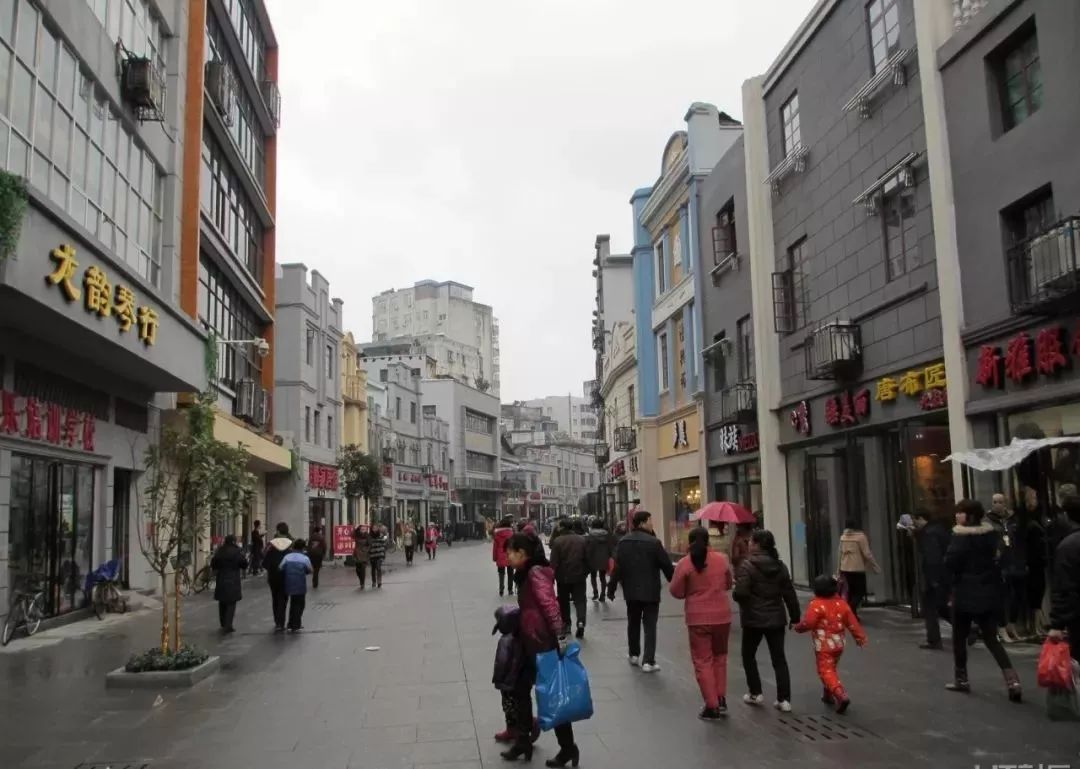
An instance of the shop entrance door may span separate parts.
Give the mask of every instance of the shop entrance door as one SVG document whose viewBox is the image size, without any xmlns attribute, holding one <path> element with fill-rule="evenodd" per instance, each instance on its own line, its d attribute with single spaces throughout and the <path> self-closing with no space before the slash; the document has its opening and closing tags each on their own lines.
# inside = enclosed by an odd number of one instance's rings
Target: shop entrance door
<svg viewBox="0 0 1080 769">
<path fill-rule="evenodd" d="M 112 557 L 120 562 L 120 580 L 124 589 L 129 589 L 130 559 L 130 492 L 131 470 L 115 469 L 113 481 L 112 547 Z"/>
<path fill-rule="evenodd" d="M 848 510 L 848 492 L 847 453 L 842 449 L 826 454 L 808 454 L 806 463 L 805 476 L 806 519 L 805 524 L 808 565 L 808 576 L 811 581 L 818 575 L 834 573 L 837 565 L 835 557 L 839 539 Z"/>
</svg>

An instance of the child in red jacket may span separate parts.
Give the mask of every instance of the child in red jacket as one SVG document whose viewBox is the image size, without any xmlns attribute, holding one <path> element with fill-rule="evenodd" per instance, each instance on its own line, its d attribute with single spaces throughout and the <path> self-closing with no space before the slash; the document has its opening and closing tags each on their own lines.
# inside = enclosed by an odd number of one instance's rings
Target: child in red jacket
<svg viewBox="0 0 1080 769">
<path fill-rule="evenodd" d="M 865 646 L 869 639 L 848 603 L 838 595 L 838 584 L 835 578 L 823 575 L 816 578 L 814 582 L 815 597 L 808 606 L 804 616 L 794 629 L 800 633 L 812 632 L 818 674 L 824 686 L 822 701 L 835 706 L 837 713 L 844 713 L 850 705 L 850 699 L 838 676 L 837 667 L 845 646 L 846 631 L 850 630 L 859 647 Z"/>
</svg>

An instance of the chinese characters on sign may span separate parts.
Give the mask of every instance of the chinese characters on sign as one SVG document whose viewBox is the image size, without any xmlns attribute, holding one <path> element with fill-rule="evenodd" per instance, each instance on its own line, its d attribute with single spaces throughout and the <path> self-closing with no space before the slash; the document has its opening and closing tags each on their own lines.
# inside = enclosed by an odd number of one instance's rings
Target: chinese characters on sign
<svg viewBox="0 0 1080 769">
<path fill-rule="evenodd" d="M 616 460 L 609 468 L 608 474 L 609 482 L 614 482 L 626 476 L 626 468 L 624 460 Z"/>
<path fill-rule="evenodd" d="M 807 436 L 811 434 L 810 415 L 808 402 L 804 400 L 799 403 L 790 413 L 790 420 L 793 427 L 797 433 Z"/>
<path fill-rule="evenodd" d="M 84 301 L 86 311 L 101 318 L 114 317 L 119 325 L 121 333 L 126 333 L 137 326 L 138 339 L 148 346 L 155 345 L 159 321 L 157 311 L 147 306 L 137 306 L 135 296 L 131 288 L 121 285 L 112 286 L 106 273 L 97 266 L 88 266 L 83 275 L 83 290 L 76 285 L 78 263 L 75 249 L 66 243 L 51 251 L 50 258 L 56 265 L 55 269 L 45 277 L 46 282 L 57 287 L 68 302 Z"/>
<path fill-rule="evenodd" d="M 739 438 L 738 450 L 741 452 L 746 452 L 757 451 L 759 448 L 759 437 L 757 432 L 752 433 L 742 434 Z"/>
<path fill-rule="evenodd" d="M 403 484 L 420 485 L 423 481 L 422 475 L 418 472 L 403 470 L 398 470 L 397 475 L 397 482 Z"/>
<path fill-rule="evenodd" d="M 338 469 L 334 467 L 313 463 L 309 463 L 308 470 L 308 485 L 310 489 L 330 491 L 336 491 L 339 485 L 338 474 Z"/>
<path fill-rule="evenodd" d="M 63 407 L 54 403 L 43 401 L 35 397 L 24 397 L 10 391 L 0 390 L 0 434 L 17 436 L 36 441 L 44 441 L 53 445 L 69 448 L 81 447 L 85 452 L 95 452 L 96 430 L 96 420 L 93 414 Z"/>
<path fill-rule="evenodd" d="M 353 535 L 354 530 L 351 525 L 346 524 L 333 526 L 333 550 L 335 556 L 348 556 L 353 554 L 353 548 L 354 544 Z"/>
<path fill-rule="evenodd" d="M 673 423 L 674 438 L 673 445 L 675 449 L 688 447 L 688 441 L 686 420 L 678 420 Z"/>
<path fill-rule="evenodd" d="M 947 377 L 944 363 L 935 363 L 920 369 L 909 370 L 898 376 L 880 378 L 876 384 L 875 399 L 883 403 L 892 403 L 898 400 L 899 395 L 903 394 L 911 398 L 918 398 L 920 409 L 927 411 L 947 407 Z"/>
<path fill-rule="evenodd" d="M 870 410 L 870 391 L 865 388 L 856 392 L 853 397 L 849 391 L 843 391 L 827 399 L 825 403 L 825 421 L 829 426 L 840 427 L 853 425 L 869 416 Z"/>
<path fill-rule="evenodd" d="M 726 425 L 721 428 L 719 437 L 721 450 L 726 454 L 733 454 L 739 452 L 740 429 L 738 425 Z"/>
<path fill-rule="evenodd" d="M 439 474 L 434 474 L 427 477 L 427 486 L 435 490 L 449 491 L 449 482 L 447 476 Z"/>
<path fill-rule="evenodd" d="M 1040 329 L 1033 338 L 1026 332 L 1021 332 L 1006 342 L 1004 354 L 999 346 L 985 345 L 980 348 L 976 366 L 975 383 L 987 388 L 1002 389 L 1007 380 L 1017 384 L 1024 384 L 1040 377 L 1054 377 L 1061 371 L 1071 368 L 1071 357 L 1080 358 L 1080 326 L 1074 335 L 1073 344 L 1069 346 L 1065 329 L 1061 324 Z"/>
<path fill-rule="evenodd" d="M 382 470 L 382 476 L 388 479 L 392 479 L 393 475 L 393 465 L 383 465 Z"/>
</svg>

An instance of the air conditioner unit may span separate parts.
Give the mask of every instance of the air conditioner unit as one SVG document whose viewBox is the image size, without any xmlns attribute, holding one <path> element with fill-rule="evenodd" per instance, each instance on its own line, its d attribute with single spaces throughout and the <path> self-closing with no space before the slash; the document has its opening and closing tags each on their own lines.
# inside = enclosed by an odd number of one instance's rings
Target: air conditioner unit
<svg viewBox="0 0 1080 769">
<path fill-rule="evenodd" d="M 163 120 L 165 93 L 165 81 L 163 73 L 157 69 L 153 60 L 143 57 L 128 57 L 122 62 L 121 79 L 121 87 L 123 99 L 133 107 L 139 120 Z"/>
<path fill-rule="evenodd" d="M 1069 220 L 1051 229 L 1045 234 L 1031 240 L 1027 248 L 1030 254 L 1030 283 L 1035 293 L 1052 292 L 1068 282 L 1073 281 L 1080 266 L 1078 259 L 1080 252 L 1080 227 L 1076 221 Z"/>
<path fill-rule="evenodd" d="M 211 100 L 225 124 L 231 126 L 232 122 L 232 111 L 234 95 L 231 77 L 223 61 L 214 60 L 205 64 L 205 86 Z"/>
<path fill-rule="evenodd" d="M 234 412 L 235 416 L 249 421 L 254 420 L 256 404 L 257 391 L 255 380 L 251 379 L 242 379 L 237 384 L 237 395 L 235 403 Z"/>
</svg>

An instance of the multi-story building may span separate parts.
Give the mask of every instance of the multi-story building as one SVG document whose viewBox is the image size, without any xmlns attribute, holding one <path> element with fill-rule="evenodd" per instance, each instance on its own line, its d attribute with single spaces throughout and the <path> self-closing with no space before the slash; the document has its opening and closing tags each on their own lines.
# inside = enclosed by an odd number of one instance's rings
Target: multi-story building
<svg viewBox="0 0 1080 769">
<path fill-rule="evenodd" d="M 523 402 L 526 407 L 540 409 L 544 418 L 555 421 L 556 431 L 573 440 L 582 441 L 593 441 L 597 439 L 599 422 L 591 397 L 579 396 L 569 394 L 527 400 Z"/>
<path fill-rule="evenodd" d="M 604 443 L 610 452 L 601 470 L 602 509 L 610 524 L 626 520 L 630 510 L 640 502 L 640 453 L 637 441 L 638 429 L 636 330 L 633 322 L 617 321 L 610 328 L 605 341 L 606 347 L 602 360 L 600 393 L 602 405 L 602 422 L 605 428 Z"/>
<path fill-rule="evenodd" d="M 701 313 L 703 282 L 697 274 L 701 182 L 741 133 L 740 124 L 711 105 L 695 102 L 684 117 L 688 128 L 673 133 L 662 151 L 660 177 L 652 187 L 636 190 L 631 199 L 634 218 L 634 302 L 637 333 L 638 397 L 641 410 L 638 440 L 641 451 L 641 501 L 657 517 L 658 533 L 670 549 L 685 550 L 691 514 L 701 504 L 705 462 L 702 447 Z"/>
<path fill-rule="evenodd" d="M 386 509 L 393 509 L 392 488 L 392 481 L 385 476 L 385 465 L 392 464 L 396 457 L 396 449 L 391 449 L 391 427 L 388 404 L 388 385 L 373 379 L 368 379 L 367 384 L 368 420 L 368 452 L 377 459 L 384 468 L 382 488 L 379 499 L 373 504 L 369 504 L 366 500 L 360 504 L 363 511 L 360 516 L 360 522 L 371 524 L 379 521 L 381 512 Z"/>
<path fill-rule="evenodd" d="M 758 445 L 754 342 L 748 245 L 744 146 L 741 137 L 724 155 L 701 185 L 702 215 L 699 222 L 699 273 L 705 282 L 702 321 L 703 329 L 705 442 L 708 468 L 707 496 L 711 500 L 734 501 L 755 512 L 762 510 Z"/>
<path fill-rule="evenodd" d="M 530 516 L 545 520 L 584 512 L 586 495 L 597 491 L 597 470 L 592 447 L 574 442 L 557 440 L 547 444 L 536 444 L 513 446 L 514 455 L 521 468 L 514 478 L 515 486 L 524 492 Z M 539 485 L 539 489 L 533 488 L 534 478 Z"/>
<path fill-rule="evenodd" d="M 188 67 L 187 4 L 147 2 L 24 2 L 5 4 L 0 20 L 0 57 L 4 62 L 5 109 L 0 120 L 0 170 L 25 180 L 28 199 L 17 236 L 13 251 L 0 256 L 0 527 L 5 545 L 0 552 L 0 612 L 7 613 L 12 586 L 34 575 L 48 580 L 46 612 L 57 615 L 82 607 L 84 575 L 108 559 L 120 559 L 123 581 L 134 588 L 158 587 L 138 548 L 140 496 L 136 487 L 147 445 L 156 440 L 164 413 L 177 407 L 175 394 L 206 389 L 206 331 L 195 321 L 195 291 L 188 293 L 182 277 L 198 260 L 182 247 L 184 190 L 199 187 L 198 168 L 187 169 L 184 162 L 186 105 L 202 87 L 187 80 L 189 69 L 201 71 L 202 59 Z M 177 98 L 165 99 L 165 80 Z M 128 31 L 118 48 L 120 29 Z"/>
<path fill-rule="evenodd" d="M 418 522 L 426 525 L 430 520 L 442 524 L 449 522 L 451 478 L 449 423 L 436 414 L 436 407 L 425 403 L 422 415 L 421 454 L 424 461 L 421 474 L 425 485 L 422 511 Z"/>
<path fill-rule="evenodd" d="M 835 572 L 837 543 L 846 521 L 854 520 L 867 531 L 884 570 L 870 579 L 870 592 L 879 600 L 910 600 L 909 562 L 894 525 L 902 514 L 922 511 L 949 518 L 954 496 L 951 471 L 937 459 L 950 454 L 935 243 L 919 70 L 927 52 L 917 47 L 913 3 L 902 0 L 836 0 L 818 3 L 766 73 L 743 85 L 750 269 L 753 303 L 762 500 L 765 523 L 776 535 L 781 552 L 789 552 L 794 579 L 805 585 L 817 574 Z"/>
<path fill-rule="evenodd" d="M 502 404 L 500 408 L 500 429 L 511 445 L 546 442 L 545 436 L 554 434 L 559 431 L 558 424 L 552 417 L 546 416 L 542 406 L 529 406 L 523 401 L 516 401 L 511 404 Z"/>
<path fill-rule="evenodd" d="M 339 480 L 338 455 L 344 414 L 341 376 L 342 360 L 342 300 L 331 297 L 329 282 L 317 271 L 311 271 L 309 283 L 307 267 L 302 264 L 283 264 L 276 282 L 276 337 L 274 415 L 277 432 L 294 451 L 299 461 L 299 473 L 282 473 L 271 481 L 271 501 L 278 518 L 290 524 L 290 531 L 309 534 L 315 525 L 330 531 L 334 525 L 348 522 Z"/>
<path fill-rule="evenodd" d="M 498 324 L 490 306 L 473 302 L 473 288 L 453 281 L 437 282 L 424 279 L 410 288 L 386 291 L 373 298 L 373 342 L 414 342 L 436 361 L 435 375 L 449 376 L 483 391 L 489 391 L 498 397 L 500 380 Z"/>
<path fill-rule="evenodd" d="M 339 441 L 341 447 L 354 446 L 364 453 L 370 453 L 369 435 L 370 429 L 369 421 L 370 413 L 368 399 L 367 372 L 361 365 L 360 353 L 352 333 L 347 331 L 342 338 L 341 364 L 340 368 L 343 408 Z M 346 497 L 345 501 L 347 521 L 354 524 L 367 521 L 366 500 Z M 378 451 L 373 455 L 378 457 Z"/>
</svg>

